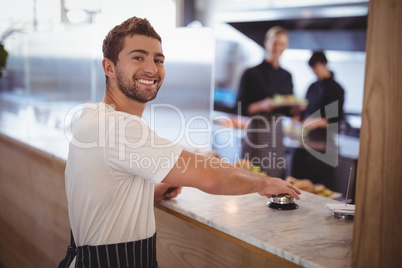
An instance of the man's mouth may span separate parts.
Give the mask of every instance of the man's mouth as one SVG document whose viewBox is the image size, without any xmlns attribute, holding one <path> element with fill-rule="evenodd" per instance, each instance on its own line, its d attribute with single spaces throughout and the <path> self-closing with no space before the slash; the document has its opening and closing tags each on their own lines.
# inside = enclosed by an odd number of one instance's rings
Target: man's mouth
<svg viewBox="0 0 402 268">
<path fill-rule="evenodd" d="M 143 84 L 151 85 L 156 83 L 157 80 L 152 80 L 142 79 L 138 79 L 138 83 L 139 82 Z"/>
</svg>

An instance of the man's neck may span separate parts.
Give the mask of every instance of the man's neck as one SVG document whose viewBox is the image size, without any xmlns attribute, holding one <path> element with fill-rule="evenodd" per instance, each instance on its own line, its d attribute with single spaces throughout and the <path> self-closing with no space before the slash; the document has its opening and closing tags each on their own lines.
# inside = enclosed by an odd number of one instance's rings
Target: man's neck
<svg viewBox="0 0 402 268">
<path fill-rule="evenodd" d="M 142 117 L 143 113 L 145 109 L 146 105 L 145 103 L 141 103 L 137 101 L 127 98 L 120 90 L 116 89 L 107 89 L 105 92 L 104 99 L 103 97 L 103 102 L 109 105 L 113 106 L 116 111 L 126 112 L 127 113 L 138 116 L 138 117 Z"/>
<path fill-rule="evenodd" d="M 331 70 L 330 72 L 327 68 L 320 77 L 319 80 L 321 81 L 332 77 L 332 75 Z"/>
<path fill-rule="evenodd" d="M 269 63 L 274 67 L 272 68 L 278 69 L 279 67 L 279 59 L 273 59 L 269 57 L 268 57 L 264 60 Z"/>
</svg>

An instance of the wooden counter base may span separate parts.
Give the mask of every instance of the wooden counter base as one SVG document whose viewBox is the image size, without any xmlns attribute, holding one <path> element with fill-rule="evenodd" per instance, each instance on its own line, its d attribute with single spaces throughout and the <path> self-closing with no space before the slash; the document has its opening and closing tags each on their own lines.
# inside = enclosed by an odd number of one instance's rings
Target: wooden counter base
<svg viewBox="0 0 402 268">
<path fill-rule="evenodd" d="M 302 267 L 277 256 L 238 239 L 188 217 L 162 206 L 157 204 L 155 207 L 155 213 L 157 229 L 157 253 L 159 266 L 162 268 L 177 267 L 226 267 L 230 268 L 239 267 L 268 267 L 272 268 L 287 267 Z"/>
<path fill-rule="evenodd" d="M 56 267 L 64 256 L 69 242 L 69 223 L 64 182 L 65 163 L 29 146 L 0 134 L 0 263 L 6 267 L 22 267 L 26 268 L 47 267 Z"/>
<path fill-rule="evenodd" d="M 42 152 L 20 142 L 0 134 L 0 238 L 0 266 L 9 267 L 57 267 L 59 262 L 64 256 L 69 240 L 69 224 L 64 182 L 65 163 Z M 160 267 L 291 267 L 300 267 L 295 264 L 183 215 L 162 206 L 156 204 L 155 213 L 157 223 L 158 259 Z"/>
</svg>

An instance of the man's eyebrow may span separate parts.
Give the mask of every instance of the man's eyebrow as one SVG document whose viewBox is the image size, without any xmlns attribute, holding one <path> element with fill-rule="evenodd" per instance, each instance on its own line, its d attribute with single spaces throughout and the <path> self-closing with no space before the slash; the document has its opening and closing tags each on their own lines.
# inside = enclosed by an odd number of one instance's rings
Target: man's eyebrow
<svg viewBox="0 0 402 268">
<path fill-rule="evenodd" d="M 135 50 L 132 50 L 126 54 L 128 55 L 134 53 L 139 53 L 147 55 L 149 54 L 146 50 L 138 49 L 133 49 Z"/>
<path fill-rule="evenodd" d="M 156 57 L 161 57 L 165 58 L 164 54 L 160 53 L 156 53 L 155 56 Z"/>
<path fill-rule="evenodd" d="M 133 53 L 140 53 L 145 55 L 149 55 L 149 52 L 145 50 L 141 49 L 134 49 L 127 53 L 127 55 L 129 55 Z M 155 56 L 156 57 L 161 57 L 165 58 L 164 54 L 160 53 L 156 53 Z"/>
</svg>

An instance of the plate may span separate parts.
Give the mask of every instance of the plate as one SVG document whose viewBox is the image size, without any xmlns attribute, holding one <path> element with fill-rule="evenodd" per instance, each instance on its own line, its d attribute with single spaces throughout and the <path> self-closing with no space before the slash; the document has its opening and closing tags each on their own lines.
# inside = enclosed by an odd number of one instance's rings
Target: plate
<svg viewBox="0 0 402 268">
<path fill-rule="evenodd" d="M 308 100 L 304 98 L 298 98 L 291 94 L 292 95 L 283 95 L 275 94 L 273 97 L 273 104 L 279 107 L 286 107 L 307 105 L 308 104 Z"/>
<path fill-rule="evenodd" d="M 290 107 L 299 106 L 303 106 L 308 104 L 308 101 L 307 100 L 303 102 L 302 101 L 298 102 L 291 102 L 279 103 L 274 101 L 274 105 L 278 107 Z"/>
</svg>

